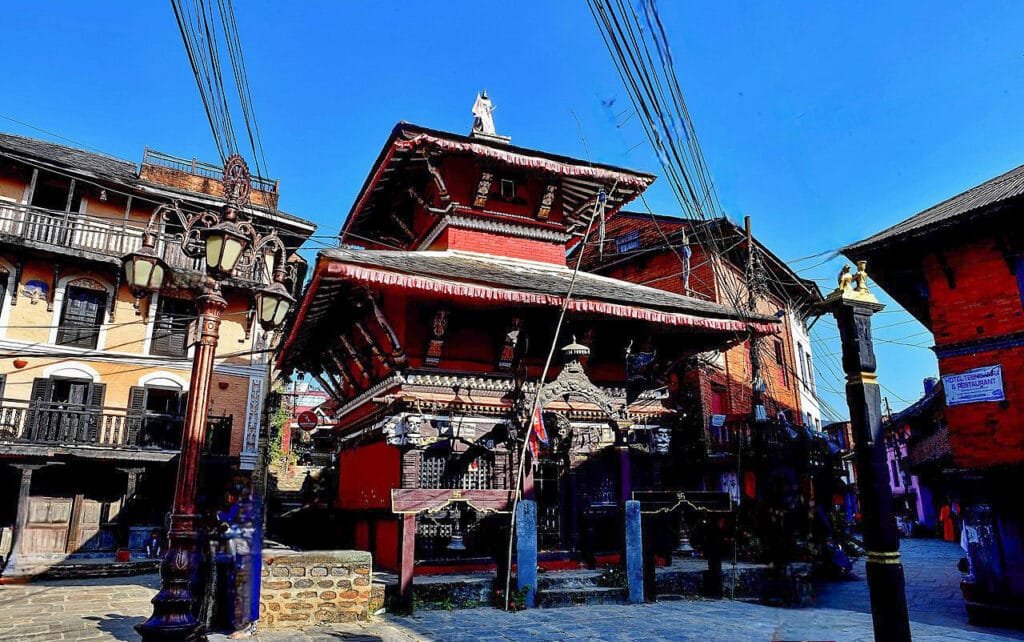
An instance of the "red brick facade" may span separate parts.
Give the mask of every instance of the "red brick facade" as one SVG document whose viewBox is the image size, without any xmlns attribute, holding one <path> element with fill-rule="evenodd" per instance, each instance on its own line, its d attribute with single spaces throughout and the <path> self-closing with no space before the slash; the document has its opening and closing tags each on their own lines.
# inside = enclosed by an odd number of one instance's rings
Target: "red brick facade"
<svg viewBox="0 0 1024 642">
<path fill-rule="evenodd" d="M 656 226 L 648 215 L 623 213 L 607 221 L 603 256 L 599 256 L 596 247 L 587 247 L 584 266 L 603 275 L 729 305 L 746 305 L 747 298 L 743 268 L 730 258 L 713 260 L 695 238 L 691 238 L 690 291 L 684 292 L 680 255 L 666 247 L 663 233 L 677 246 L 683 229 L 693 236 L 692 223 L 659 215 Z M 726 351 L 702 368 L 696 382 L 699 386 L 704 414 L 749 415 L 752 411 L 752 373 L 749 342 L 743 342 Z M 796 351 L 792 343 L 791 318 L 788 314 L 782 317 L 779 331 L 775 336 L 762 339 L 760 349 L 762 370 L 766 385 L 766 410 L 772 419 L 785 409 L 793 423 L 803 424 Z M 787 303 L 778 295 L 770 293 L 757 301 L 757 312 L 773 316 L 787 308 Z M 621 251 L 631 239 L 635 233 L 637 249 Z"/>
<path fill-rule="evenodd" d="M 1024 331 L 1024 307 L 1017 279 L 995 239 L 985 239 L 966 243 L 957 248 L 943 250 L 941 260 L 936 253 L 924 258 L 923 266 L 928 292 L 928 309 L 942 376 L 957 374 L 979 367 L 1002 365 L 1006 401 L 968 404 L 949 407 L 946 412 L 955 462 L 960 466 L 971 467 L 1023 462 L 1024 458 L 1024 368 L 1024 345 L 1000 345 L 998 349 L 991 349 L 991 341 Z M 957 344 L 990 341 L 990 350 L 983 343 L 965 355 Z"/>
</svg>

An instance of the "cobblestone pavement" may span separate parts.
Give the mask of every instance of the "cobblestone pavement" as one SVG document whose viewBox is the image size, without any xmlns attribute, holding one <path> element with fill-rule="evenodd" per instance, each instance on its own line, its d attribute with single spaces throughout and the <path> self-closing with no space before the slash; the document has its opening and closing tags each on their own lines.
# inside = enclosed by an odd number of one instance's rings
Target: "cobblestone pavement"
<svg viewBox="0 0 1024 642">
<path fill-rule="evenodd" d="M 862 580 L 825 585 L 814 608 L 782 609 L 731 601 L 677 601 L 633 606 L 617 605 L 535 610 L 514 614 L 486 608 L 455 611 L 423 611 L 412 617 L 387 616 L 368 623 L 264 633 L 258 637 L 262 642 L 386 642 L 420 640 L 468 641 L 473 640 L 698 640 L 702 642 L 740 642 L 798 640 L 872 641 L 866 586 Z M 0 588 L 0 640 L 137 640 L 132 626 L 144 619 L 158 580 L 154 575 L 131 578 L 46 582 Z M 1024 632 L 969 627 L 958 591 L 959 576 L 955 565 L 961 554 L 957 546 L 930 540 L 906 540 L 903 547 L 914 642 L 974 640 L 984 642 L 1024 640 Z M 210 636 L 212 641 L 223 642 L 225 636 Z M 863 563 L 856 569 L 863 579 Z"/>
</svg>

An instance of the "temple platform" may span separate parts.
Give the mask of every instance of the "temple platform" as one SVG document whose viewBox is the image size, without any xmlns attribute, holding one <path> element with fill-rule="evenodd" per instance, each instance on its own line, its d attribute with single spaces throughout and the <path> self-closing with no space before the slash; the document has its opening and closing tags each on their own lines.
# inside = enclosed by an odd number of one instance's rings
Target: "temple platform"
<svg viewBox="0 0 1024 642">
<path fill-rule="evenodd" d="M 586 568 L 546 570 L 542 565 L 538 580 L 538 604 L 541 608 L 627 603 L 627 591 L 624 573 L 614 566 L 592 569 Z M 413 581 L 414 609 L 438 609 L 471 608 L 490 605 L 495 582 L 504 583 L 496 578 L 494 569 L 484 571 L 451 572 L 443 574 L 416 574 Z M 702 596 L 703 575 L 707 568 L 707 561 L 697 558 L 674 559 L 671 564 L 656 568 L 657 600 L 694 599 Z M 723 596 L 734 599 L 760 600 L 770 577 L 770 570 L 767 565 L 739 562 L 734 566 L 729 563 L 723 564 Z M 398 575 L 390 572 L 374 572 L 374 583 L 383 587 L 387 604 L 398 595 Z"/>
</svg>

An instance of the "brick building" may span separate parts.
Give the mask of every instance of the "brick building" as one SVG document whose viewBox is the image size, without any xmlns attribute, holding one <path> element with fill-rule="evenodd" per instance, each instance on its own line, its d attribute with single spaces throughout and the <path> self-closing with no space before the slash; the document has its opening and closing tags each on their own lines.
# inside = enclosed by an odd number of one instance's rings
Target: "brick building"
<svg viewBox="0 0 1024 642">
<path fill-rule="evenodd" d="M 138 552 L 151 529 L 161 529 L 170 500 L 191 368 L 188 328 L 195 314 L 190 287 L 201 274 L 202 264 L 182 253 L 182 221 L 157 219 L 157 249 L 171 269 L 162 292 L 137 300 L 124 282 L 122 256 L 139 248 L 144 230 L 157 207 L 175 202 L 188 214 L 221 206 L 220 168 L 147 150 L 140 164 L 31 138 L 2 134 L 0 138 L 0 500 L 0 526 L 5 534 L 5 575 L 32 573 L 54 562 L 86 558 L 113 559 L 115 549 L 127 546 Z M 228 305 L 220 332 L 220 349 L 213 376 L 207 449 L 208 471 L 250 470 L 255 466 L 264 399 L 270 382 L 267 356 L 257 351 L 267 343 L 251 313 L 250 289 L 269 282 L 268 261 L 255 261 L 239 268 L 225 289 Z M 291 247 L 299 246 L 315 229 L 311 223 L 277 210 L 278 183 L 255 177 L 250 214 L 257 226 L 275 227 Z M 289 267 L 292 287 L 301 285 L 306 267 L 300 261 Z"/>
<path fill-rule="evenodd" d="M 595 243 L 586 247 L 582 266 L 589 271 L 741 309 L 747 307 L 745 232 L 726 218 L 705 222 L 633 212 L 623 212 L 606 222 L 606 240 L 600 249 Z M 775 316 L 781 320 L 782 332 L 760 344 L 769 417 L 785 410 L 793 423 L 821 431 L 821 414 L 814 387 L 811 349 L 806 330 L 808 312 L 822 297 L 814 282 L 800 277 L 755 239 L 755 250 L 763 263 L 768 287 L 755 303 L 757 313 Z M 750 415 L 752 410 L 750 346 L 748 341 L 722 352 L 708 355 L 700 374 L 701 397 L 709 414 Z M 719 240 L 716 248 L 705 248 L 699 239 L 712 236 Z M 708 229 L 699 235 L 694 230 L 695 225 Z"/>
<path fill-rule="evenodd" d="M 1024 507 L 1015 491 L 1024 481 L 1024 233 L 1019 219 L 1024 208 L 1024 165 L 943 202 L 843 250 L 850 259 L 867 260 L 870 273 L 877 283 L 932 332 L 945 396 L 944 412 L 953 466 L 970 470 L 979 481 L 965 490 L 960 502 L 964 505 L 973 575 L 963 586 L 971 616 L 991 616 L 1014 612 L 1024 614 Z"/>
<path fill-rule="evenodd" d="M 606 222 L 606 241 L 584 247 L 583 265 L 588 271 L 716 303 L 741 310 L 747 309 L 748 293 L 746 279 L 747 252 L 745 231 L 725 218 L 705 222 L 634 212 L 622 212 Z M 780 319 L 781 329 L 776 335 L 758 341 L 767 418 L 776 419 L 784 412 L 787 422 L 821 432 L 822 426 L 813 373 L 811 346 L 806 327 L 809 311 L 822 297 L 814 282 L 802 279 L 754 238 L 755 252 L 764 273 L 766 286 L 756 301 L 756 312 Z M 686 383 L 699 391 L 699 413 L 709 427 L 714 416 L 722 417 L 726 427 L 748 425 L 753 411 L 753 386 L 750 341 L 744 341 L 724 350 L 703 354 L 688 374 Z M 708 432 L 712 447 L 730 448 L 728 435 L 712 425 Z M 709 239 L 715 238 L 715 246 L 710 248 Z"/>
</svg>

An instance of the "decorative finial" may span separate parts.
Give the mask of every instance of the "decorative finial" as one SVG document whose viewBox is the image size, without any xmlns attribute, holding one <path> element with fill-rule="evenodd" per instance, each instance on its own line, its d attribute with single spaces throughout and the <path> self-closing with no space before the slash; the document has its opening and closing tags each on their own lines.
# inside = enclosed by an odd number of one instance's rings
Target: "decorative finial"
<svg viewBox="0 0 1024 642">
<path fill-rule="evenodd" d="M 478 93 L 472 108 L 472 113 L 474 118 L 472 130 L 470 136 L 506 143 L 510 141 L 510 137 L 501 136 L 497 134 L 493 118 L 493 113 L 497 107 L 490 101 L 486 89 Z"/>
<path fill-rule="evenodd" d="M 867 283 L 868 277 L 866 269 L 866 261 L 860 260 L 856 262 L 857 272 L 851 274 L 851 266 L 847 264 L 842 267 L 837 280 L 839 286 L 827 298 L 826 303 L 842 300 L 858 301 L 872 305 L 880 305 L 875 296 L 869 291 Z"/>
<path fill-rule="evenodd" d="M 577 343 L 576 336 L 574 335 L 571 343 L 565 345 L 562 349 L 563 356 L 565 363 L 577 362 L 590 355 L 590 350 L 587 346 Z"/>
<path fill-rule="evenodd" d="M 850 289 L 853 278 L 853 276 L 850 272 L 851 267 L 849 264 L 845 264 L 841 269 L 838 278 L 838 291 L 844 291 Z"/>
<path fill-rule="evenodd" d="M 868 293 L 867 280 L 868 276 L 866 270 L 866 260 L 859 260 L 857 263 L 857 272 L 853 277 L 855 284 L 854 288 L 856 292 L 864 293 Z"/>
</svg>

